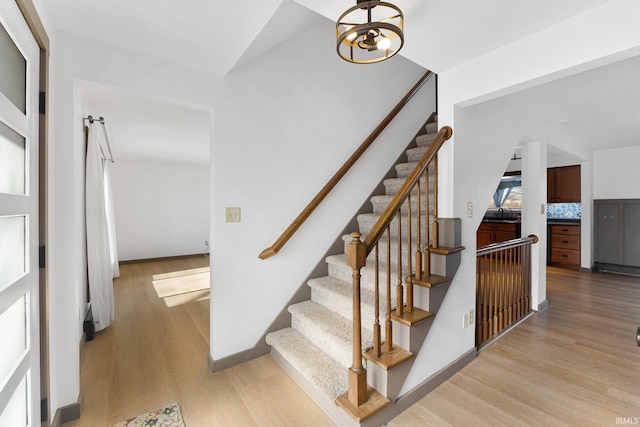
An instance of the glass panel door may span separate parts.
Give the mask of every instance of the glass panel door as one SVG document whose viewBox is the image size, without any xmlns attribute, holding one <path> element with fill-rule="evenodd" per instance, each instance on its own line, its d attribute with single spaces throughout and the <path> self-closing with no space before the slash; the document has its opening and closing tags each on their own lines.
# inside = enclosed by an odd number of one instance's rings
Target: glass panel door
<svg viewBox="0 0 640 427">
<path fill-rule="evenodd" d="M 40 375 L 38 283 L 38 98 L 39 49 L 15 1 L 0 1 L 0 426 L 30 427 L 40 424 Z"/>
</svg>

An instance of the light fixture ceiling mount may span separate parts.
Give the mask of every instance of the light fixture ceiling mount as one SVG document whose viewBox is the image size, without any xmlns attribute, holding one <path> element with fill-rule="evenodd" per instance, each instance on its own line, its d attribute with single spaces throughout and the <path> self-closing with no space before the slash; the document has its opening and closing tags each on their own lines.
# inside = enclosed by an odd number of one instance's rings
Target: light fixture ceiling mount
<svg viewBox="0 0 640 427">
<path fill-rule="evenodd" d="M 349 62 L 364 64 L 376 63 L 387 59 L 395 55 L 402 47 L 404 43 L 403 24 L 404 17 L 400 9 L 391 3 L 376 1 L 357 0 L 357 5 L 349 9 L 341 15 L 336 24 L 337 38 L 337 51 L 340 57 Z"/>
</svg>

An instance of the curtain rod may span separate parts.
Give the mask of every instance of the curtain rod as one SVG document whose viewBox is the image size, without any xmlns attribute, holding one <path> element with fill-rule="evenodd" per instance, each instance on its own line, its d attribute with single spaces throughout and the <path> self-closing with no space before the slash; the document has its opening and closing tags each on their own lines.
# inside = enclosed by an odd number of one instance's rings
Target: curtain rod
<svg viewBox="0 0 640 427">
<path fill-rule="evenodd" d="M 111 148 L 108 136 L 106 130 L 104 117 L 100 116 L 99 118 L 95 118 L 91 115 L 86 116 L 88 117 L 83 117 L 83 122 L 88 121 L 91 125 L 96 121 L 101 124 L 107 147 L 108 152 L 110 157 L 105 156 L 104 149 L 100 146 L 101 151 L 104 159 L 111 161 L 113 164 L 115 161 L 113 157 Z"/>
</svg>

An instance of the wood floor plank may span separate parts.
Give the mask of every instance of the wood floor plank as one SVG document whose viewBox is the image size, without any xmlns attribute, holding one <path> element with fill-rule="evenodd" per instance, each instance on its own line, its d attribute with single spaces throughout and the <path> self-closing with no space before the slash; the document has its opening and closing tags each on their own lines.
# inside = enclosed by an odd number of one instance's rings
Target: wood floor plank
<svg viewBox="0 0 640 427">
<path fill-rule="evenodd" d="M 433 414 L 437 415 L 439 423 L 450 425 L 476 425 L 476 418 L 485 414 L 496 414 L 494 425 L 617 425 L 617 417 L 640 417 L 640 349 L 635 342 L 635 332 L 640 323 L 640 278 L 606 273 L 583 273 L 551 267 L 547 269 L 547 296 L 550 306 L 545 312 L 536 314 L 484 349 L 475 360 L 452 378 L 391 422 L 389 426 L 397 427 L 431 425 Z M 468 411 L 469 404 L 458 391 L 446 384 L 452 384 L 486 403 L 486 407 L 476 402 L 476 410 Z M 501 419 L 505 411 L 513 420 Z"/>
<path fill-rule="evenodd" d="M 81 419 L 65 424 L 65 427 L 97 427 L 108 426 L 147 411 L 175 402 L 180 404 L 185 422 L 190 427 L 233 426 L 305 425 L 310 418 L 311 426 L 334 425 L 327 415 L 305 394 L 269 355 L 214 375 L 209 372 L 207 362 L 209 351 L 209 293 L 196 292 L 163 299 L 159 298 L 152 285 L 154 276 L 173 277 L 180 271 L 206 268 L 209 264 L 209 258 L 199 257 L 125 264 L 121 266 L 121 277 L 114 281 L 114 293 L 116 304 L 116 320 L 110 327 L 97 334 L 95 340 L 87 344 L 81 367 L 81 388 L 84 396 Z"/>
<path fill-rule="evenodd" d="M 547 287 L 549 310 L 534 315 L 485 348 L 473 362 L 391 422 L 389 427 L 438 426 L 535 426 L 616 425 L 616 417 L 640 417 L 640 348 L 635 345 L 635 332 L 640 322 L 640 278 L 601 273 L 590 274 L 549 267 Z M 209 347 L 209 302 L 206 295 L 194 295 L 173 299 L 170 304 L 158 297 L 152 286 L 153 275 L 209 266 L 209 258 L 197 257 L 165 261 L 140 262 L 121 266 L 121 277 L 115 281 L 116 321 L 87 345 L 81 362 L 82 416 L 65 427 L 100 427 L 112 424 L 173 402 L 180 403 L 188 427 L 232 426 L 251 427 L 284 426 L 332 426 L 333 422 L 269 355 L 211 375 L 206 364 Z"/>
</svg>

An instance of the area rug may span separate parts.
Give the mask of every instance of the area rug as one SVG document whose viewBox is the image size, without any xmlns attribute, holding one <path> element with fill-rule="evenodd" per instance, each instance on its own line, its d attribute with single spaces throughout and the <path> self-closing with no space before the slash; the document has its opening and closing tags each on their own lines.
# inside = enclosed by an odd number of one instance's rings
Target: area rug
<svg viewBox="0 0 640 427">
<path fill-rule="evenodd" d="M 116 424 L 112 427 L 185 427 L 182 417 L 179 405 L 176 402 L 163 408 L 160 408 Z"/>
</svg>

